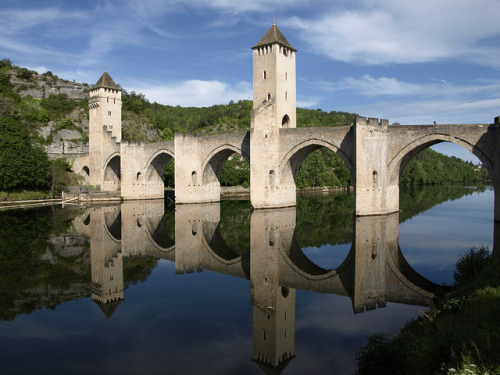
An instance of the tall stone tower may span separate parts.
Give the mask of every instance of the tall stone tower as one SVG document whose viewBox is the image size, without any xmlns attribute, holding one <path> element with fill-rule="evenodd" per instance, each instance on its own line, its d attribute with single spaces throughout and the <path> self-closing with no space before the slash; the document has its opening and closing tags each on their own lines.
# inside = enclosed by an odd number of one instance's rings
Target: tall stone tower
<svg viewBox="0 0 500 375">
<path fill-rule="evenodd" d="M 251 176 L 250 180 L 251 200 L 254 208 L 265 208 L 291 206 L 295 204 L 295 185 L 293 181 L 285 182 L 281 180 L 279 155 L 280 145 L 280 132 L 286 128 L 296 128 L 296 51 L 290 44 L 274 23 L 261 40 L 253 48 L 253 109 L 251 119 L 250 142 Z"/>
<path fill-rule="evenodd" d="M 113 80 L 106 70 L 89 92 L 89 151 L 90 163 L 89 184 L 97 186 L 102 183 L 104 175 L 105 164 L 108 160 L 109 156 L 113 154 L 117 144 L 121 141 L 122 132 L 121 119 L 121 113 L 122 103 L 121 96 L 122 90 Z"/>
<path fill-rule="evenodd" d="M 252 47 L 253 51 L 253 108 L 255 109 L 261 106 L 265 102 L 271 100 L 275 102 L 275 118 L 277 128 L 296 128 L 296 51 L 287 40 L 276 25 L 274 23 L 271 27 L 258 43 Z"/>
</svg>

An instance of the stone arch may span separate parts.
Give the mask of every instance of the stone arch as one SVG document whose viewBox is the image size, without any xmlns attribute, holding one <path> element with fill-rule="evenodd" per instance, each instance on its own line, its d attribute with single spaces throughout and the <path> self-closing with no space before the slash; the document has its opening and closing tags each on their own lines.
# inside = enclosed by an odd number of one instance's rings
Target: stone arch
<svg viewBox="0 0 500 375">
<path fill-rule="evenodd" d="M 226 161 L 232 154 L 237 153 L 241 155 L 248 163 L 250 163 L 250 159 L 248 154 L 241 149 L 233 145 L 225 144 L 218 147 L 211 152 L 205 159 L 202 164 L 202 184 L 207 185 L 213 183 L 219 184 L 219 180 L 221 169 L 223 165 Z"/>
<path fill-rule="evenodd" d="M 120 164 L 120 155 L 117 153 L 115 153 L 109 157 L 105 164 L 106 166 L 104 172 L 104 181 L 107 182 L 113 182 L 117 184 L 120 184 L 121 179 Z"/>
<path fill-rule="evenodd" d="M 90 176 L 90 170 L 88 166 L 84 165 L 81 170 L 80 173 L 80 174 L 84 179 L 84 183 L 87 184 L 88 184 Z"/>
<path fill-rule="evenodd" d="M 320 147 L 325 147 L 333 151 L 340 156 L 348 168 L 354 181 L 353 164 L 345 152 L 339 147 L 331 143 L 318 139 L 311 139 L 306 141 L 305 141 L 298 144 L 289 151 L 281 161 L 279 169 L 278 183 L 280 183 L 288 185 L 295 184 L 296 173 L 307 156 Z"/>
<path fill-rule="evenodd" d="M 147 162 L 145 167 L 146 171 L 145 180 L 148 181 L 164 181 L 164 171 L 167 164 L 174 156 L 171 152 L 165 149 L 160 149 L 151 156 Z"/>
<path fill-rule="evenodd" d="M 493 177 L 493 165 L 492 161 L 488 156 L 481 148 L 478 144 L 474 145 L 466 141 L 451 135 L 442 133 L 436 133 L 434 134 L 430 134 L 411 141 L 399 150 L 393 157 L 388 164 L 388 174 L 390 184 L 399 185 L 399 179 L 402 172 L 412 158 L 425 149 L 435 144 L 446 142 L 454 143 L 464 148 L 473 154 L 483 163 L 491 177 Z"/>
</svg>

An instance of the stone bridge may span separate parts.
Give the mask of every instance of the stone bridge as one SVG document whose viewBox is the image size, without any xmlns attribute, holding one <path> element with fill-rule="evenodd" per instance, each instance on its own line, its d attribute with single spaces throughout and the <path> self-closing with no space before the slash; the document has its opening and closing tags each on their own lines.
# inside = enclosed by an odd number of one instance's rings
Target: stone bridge
<svg viewBox="0 0 500 375">
<path fill-rule="evenodd" d="M 500 221 L 500 155 L 500 118 L 496 118 L 492 124 L 420 125 L 389 125 L 388 120 L 358 117 L 352 126 L 325 128 L 296 128 L 296 76 L 295 67 L 296 51 L 275 24 L 253 48 L 253 106 L 249 132 L 202 137 L 176 133 L 173 141 L 145 144 L 122 141 L 121 116 L 121 90 L 106 71 L 89 92 L 89 155 L 74 160 L 73 169 L 88 178 L 88 183 L 101 191 L 112 192 L 126 200 L 164 198 L 163 170 L 170 158 L 175 158 L 175 199 L 177 204 L 217 202 L 221 199 L 219 178 L 222 165 L 232 153 L 240 153 L 250 164 L 250 197 L 253 208 L 262 209 L 294 206 L 296 201 L 296 173 L 302 162 L 311 152 L 320 147 L 326 147 L 337 153 L 345 162 L 352 174 L 355 200 L 355 215 L 360 216 L 388 214 L 399 211 L 399 178 L 404 167 L 418 152 L 438 142 L 450 142 L 460 145 L 478 157 L 491 175 L 495 191 L 495 220 Z"/>
<path fill-rule="evenodd" d="M 442 142 L 449 142 L 462 146 L 477 156 L 492 178 L 495 191 L 495 220 L 500 220 L 499 201 L 497 194 L 500 174 L 498 145 L 500 141 L 498 117 L 493 124 L 419 125 L 389 125 L 387 120 L 369 119 L 358 117 L 353 127 L 275 129 L 276 132 L 261 131 L 257 125 L 249 132 L 203 137 L 198 137 L 191 134 L 176 133 L 173 141 L 148 144 L 129 142 L 116 143 L 115 147 L 109 147 L 112 152 L 102 165 L 102 183 L 97 185 L 106 191 L 117 191 L 124 200 L 164 198 L 163 170 L 170 158 L 175 158 L 175 198 L 177 204 L 216 202 L 220 200 L 220 187 L 219 178 L 222 165 L 234 153 L 240 154 L 250 165 L 250 194 L 253 207 L 257 209 L 294 206 L 296 201 L 296 174 L 303 160 L 318 147 L 325 147 L 335 152 L 342 158 L 352 174 L 355 200 L 355 212 L 357 216 L 387 214 L 399 211 L 399 178 L 404 168 L 417 153 L 430 146 Z"/>
</svg>

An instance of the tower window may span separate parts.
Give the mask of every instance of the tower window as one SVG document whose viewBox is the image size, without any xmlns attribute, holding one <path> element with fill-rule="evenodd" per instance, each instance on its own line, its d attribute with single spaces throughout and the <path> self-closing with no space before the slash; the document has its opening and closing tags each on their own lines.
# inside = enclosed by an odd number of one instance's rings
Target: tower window
<svg viewBox="0 0 500 375">
<path fill-rule="evenodd" d="M 287 100 L 287 92 L 285 92 L 285 100 Z"/>
<path fill-rule="evenodd" d="M 263 79 L 266 79 L 267 77 L 267 73 L 264 69 L 263 74 Z"/>
<path fill-rule="evenodd" d="M 109 103 L 109 97 L 107 97 L 107 103 Z"/>
<path fill-rule="evenodd" d="M 271 99 L 271 95 L 269 92 L 267 95 L 267 100 L 270 100 Z"/>
<path fill-rule="evenodd" d="M 287 80 L 287 72 L 285 72 L 285 80 Z"/>
</svg>

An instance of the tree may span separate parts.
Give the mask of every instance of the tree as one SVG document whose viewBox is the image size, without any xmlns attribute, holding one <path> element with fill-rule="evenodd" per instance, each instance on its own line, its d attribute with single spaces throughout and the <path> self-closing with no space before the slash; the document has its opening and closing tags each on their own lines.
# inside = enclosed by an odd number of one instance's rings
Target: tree
<svg viewBox="0 0 500 375">
<path fill-rule="evenodd" d="M 50 161 L 51 183 L 51 195 L 53 198 L 56 194 L 59 195 L 66 185 L 66 180 L 68 182 L 67 173 L 71 171 L 71 167 L 68 162 L 66 158 L 57 158 L 57 159 Z"/>
<path fill-rule="evenodd" d="M 46 189 L 50 186 L 49 175 L 50 177 L 48 157 L 45 152 L 41 147 L 32 145 L 28 127 L 13 118 L 2 116 L 0 119 L 0 189 L 6 191 L 12 191 L 24 189 Z"/>
</svg>

